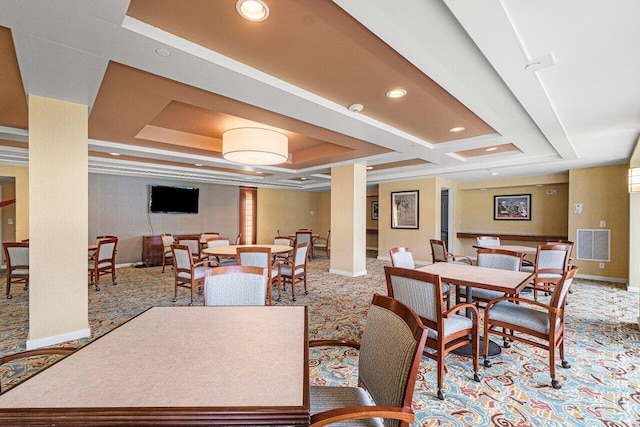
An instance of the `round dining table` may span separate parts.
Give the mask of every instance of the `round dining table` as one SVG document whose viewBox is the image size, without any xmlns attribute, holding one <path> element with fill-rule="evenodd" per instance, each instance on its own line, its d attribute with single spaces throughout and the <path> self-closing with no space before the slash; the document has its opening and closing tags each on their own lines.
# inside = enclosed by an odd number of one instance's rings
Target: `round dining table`
<svg viewBox="0 0 640 427">
<path fill-rule="evenodd" d="M 288 252 L 294 249 L 292 246 L 284 245 L 262 244 L 248 244 L 244 245 L 237 245 L 221 246 L 202 249 L 202 253 L 212 256 L 217 256 L 236 257 L 236 248 L 243 247 L 260 247 L 269 248 L 272 254 L 280 254 Z"/>
</svg>

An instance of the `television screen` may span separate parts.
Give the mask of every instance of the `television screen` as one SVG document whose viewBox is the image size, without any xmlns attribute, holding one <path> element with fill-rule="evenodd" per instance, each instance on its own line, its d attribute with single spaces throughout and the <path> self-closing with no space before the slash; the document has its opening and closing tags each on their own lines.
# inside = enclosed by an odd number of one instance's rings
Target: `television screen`
<svg viewBox="0 0 640 427">
<path fill-rule="evenodd" d="M 198 213 L 199 189 L 187 187 L 172 187 L 166 186 L 150 185 L 150 198 L 149 211 L 153 213 Z"/>
</svg>

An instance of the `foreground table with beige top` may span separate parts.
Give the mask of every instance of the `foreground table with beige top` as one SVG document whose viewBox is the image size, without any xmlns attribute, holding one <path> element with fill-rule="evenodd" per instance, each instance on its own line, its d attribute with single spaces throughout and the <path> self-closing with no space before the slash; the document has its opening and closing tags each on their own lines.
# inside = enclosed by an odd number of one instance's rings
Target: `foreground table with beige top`
<svg viewBox="0 0 640 427">
<path fill-rule="evenodd" d="M 307 308 L 299 306 L 261 306 L 257 307 L 158 307 L 152 308 L 39 373 L 0 396 L 0 426 L 33 423 L 69 425 L 106 424 L 152 425 L 189 424 L 266 424 L 309 425 L 308 343 L 307 338 Z"/>
</svg>

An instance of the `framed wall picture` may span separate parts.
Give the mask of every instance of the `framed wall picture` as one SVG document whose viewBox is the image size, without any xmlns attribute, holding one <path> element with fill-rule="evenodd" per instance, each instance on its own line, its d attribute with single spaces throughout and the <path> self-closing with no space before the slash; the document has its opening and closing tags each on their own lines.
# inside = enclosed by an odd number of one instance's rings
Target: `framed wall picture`
<svg viewBox="0 0 640 427">
<path fill-rule="evenodd" d="M 379 219 L 378 212 L 378 201 L 372 201 L 371 204 L 371 219 L 373 220 L 377 220 Z"/>
<path fill-rule="evenodd" d="M 519 195 L 510 195 L 494 196 L 494 220 L 531 220 L 531 194 L 523 194 Z"/>
<path fill-rule="evenodd" d="M 413 191 L 395 192 L 391 192 L 392 219 L 391 227 L 398 229 L 419 229 L 419 193 L 417 189 Z"/>
</svg>

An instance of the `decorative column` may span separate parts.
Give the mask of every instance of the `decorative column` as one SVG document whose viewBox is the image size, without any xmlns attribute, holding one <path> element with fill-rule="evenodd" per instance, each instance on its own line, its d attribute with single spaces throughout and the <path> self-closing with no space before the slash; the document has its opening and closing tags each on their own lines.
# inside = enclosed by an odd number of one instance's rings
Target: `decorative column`
<svg viewBox="0 0 640 427">
<path fill-rule="evenodd" d="M 332 168 L 331 175 L 331 249 L 330 272 L 353 277 L 365 275 L 366 271 L 366 167 L 361 164 L 351 164 Z"/>
<path fill-rule="evenodd" d="M 88 239 L 88 106 L 80 105 L 29 94 L 29 228 L 30 250 L 29 327 L 27 349 L 37 348 L 71 340 L 90 336 L 88 317 L 87 249 Z"/>
</svg>

